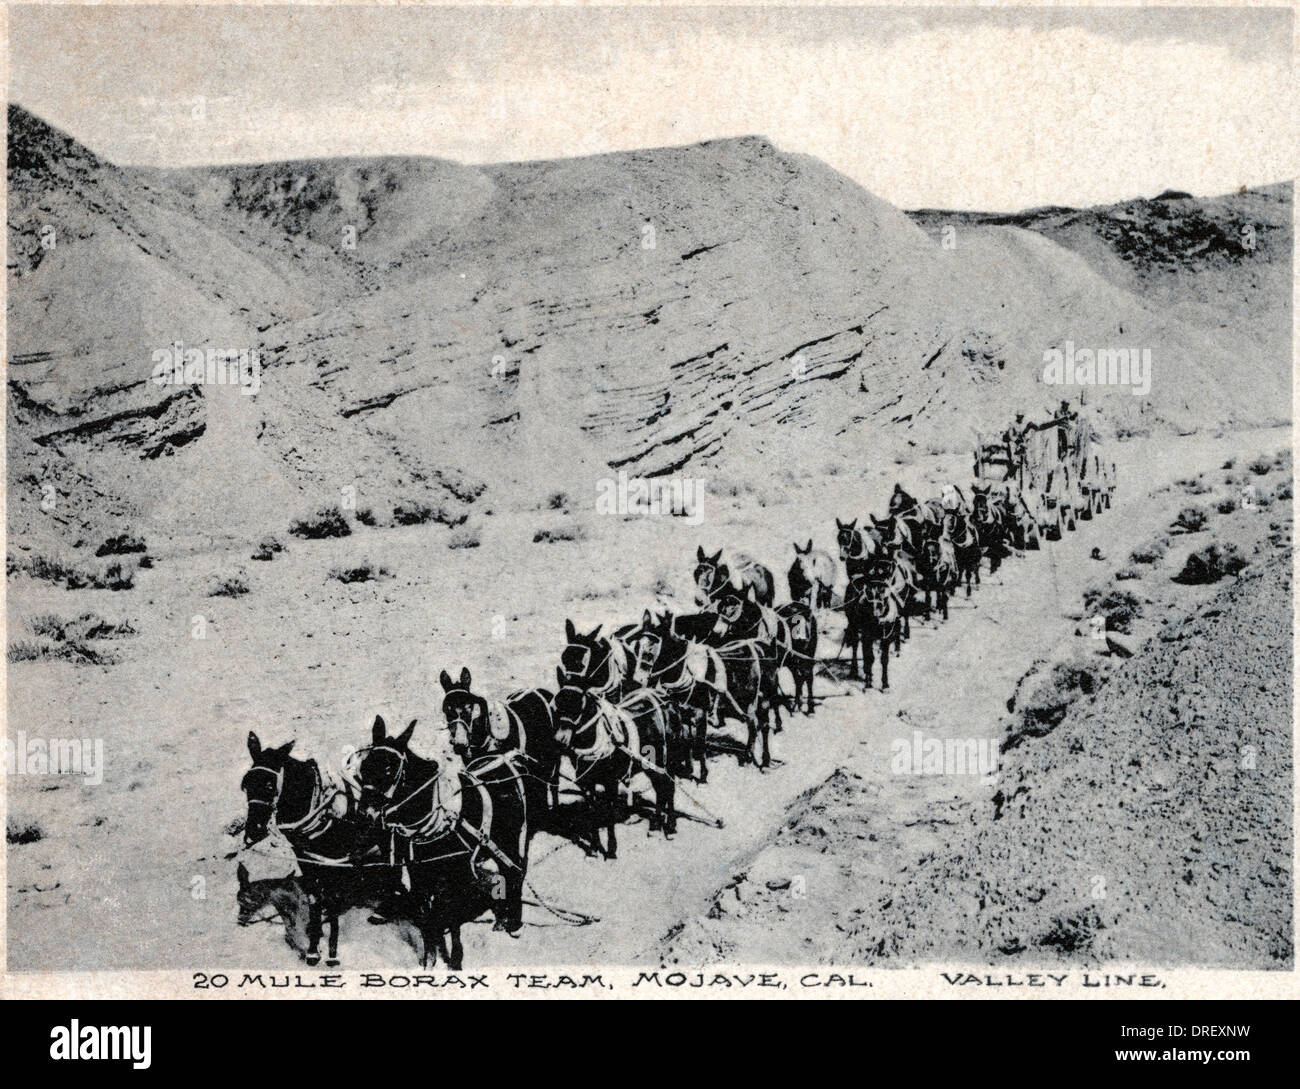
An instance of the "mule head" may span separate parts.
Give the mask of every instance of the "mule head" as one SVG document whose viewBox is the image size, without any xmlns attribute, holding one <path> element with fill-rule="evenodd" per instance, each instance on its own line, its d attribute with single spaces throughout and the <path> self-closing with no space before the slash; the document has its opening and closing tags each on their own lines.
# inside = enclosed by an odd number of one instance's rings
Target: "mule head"
<svg viewBox="0 0 1300 1089">
<path fill-rule="evenodd" d="M 241 789 L 246 798 L 247 808 L 244 826 L 244 844 L 249 847 L 267 837 L 276 812 L 284 782 L 285 770 L 291 759 L 290 752 L 294 744 L 292 740 L 278 747 L 270 748 L 264 747 L 255 732 L 249 731 L 248 747 L 253 763 L 241 781 Z"/>
<path fill-rule="evenodd" d="M 595 696 L 589 689 L 577 687 L 565 679 L 561 671 L 557 670 L 559 687 L 553 702 L 553 719 L 555 727 L 555 741 L 561 748 L 571 749 L 576 735 L 580 733 L 594 713 Z"/>
<path fill-rule="evenodd" d="M 718 613 L 726 623 L 733 623 L 740 618 L 746 603 L 753 601 L 753 587 L 749 583 L 742 588 L 728 582 L 721 590 L 716 599 L 716 605 Z"/>
<path fill-rule="evenodd" d="M 562 683 L 575 683 L 585 686 L 601 686 L 611 679 L 611 656 L 613 647 L 609 640 L 600 636 L 601 624 L 589 633 L 579 633 L 570 621 L 566 621 L 567 644 L 561 654 L 560 671 L 563 678 Z"/>
<path fill-rule="evenodd" d="M 624 641 L 632 657 L 632 674 L 634 680 L 645 683 L 659 658 L 664 641 L 664 634 L 666 627 L 670 622 L 670 616 L 666 613 L 657 618 L 648 608 L 643 613 L 640 623 L 628 633 Z"/>
<path fill-rule="evenodd" d="M 721 563 L 721 551 L 711 556 L 706 556 L 701 549 L 697 549 L 697 562 L 693 572 L 693 579 L 698 591 L 698 597 L 704 601 L 712 600 L 721 586 L 729 580 L 730 574 L 728 565 Z"/>
<path fill-rule="evenodd" d="M 795 601 L 801 601 L 807 599 L 812 590 L 812 582 L 805 568 L 802 555 L 798 555 L 788 571 L 787 578 L 791 599 Z"/>
<path fill-rule="evenodd" d="M 453 749 L 463 760 L 484 747 L 487 728 L 487 701 L 471 691 L 471 676 L 468 668 L 463 668 L 458 680 L 453 681 L 446 671 L 441 672 L 440 681 L 445 694 L 442 704 L 442 713 L 447 724 Z"/>
<path fill-rule="evenodd" d="M 837 516 L 836 520 L 837 530 L 837 542 L 841 560 L 847 559 L 854 551 L 855 545 L 860 538 L 856 528 L 857 519 L 847 522 L 842 522 Z"/>
<path fill-rule="evenodd" d="M 409 745 L 417 720 L 412 720 L 402 733 L 391 737 L 387 735 L 386 725 L 382 716 L 376 716 L 372 729 L 371 745 L 362 751 L 356 774 L 356 783 L 359 793 L 358 808 L 362 816 L 377 821 L 387 804 L 392 798 L 402 780 L 411 755 Z"/>
</svg>

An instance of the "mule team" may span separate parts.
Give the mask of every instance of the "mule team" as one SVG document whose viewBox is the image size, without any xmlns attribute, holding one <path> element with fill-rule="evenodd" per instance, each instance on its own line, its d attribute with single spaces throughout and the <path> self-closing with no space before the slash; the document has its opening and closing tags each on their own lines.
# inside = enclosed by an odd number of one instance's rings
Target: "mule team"
<svg viewBox="0 0 1300 1089">
<path fill-rule="evenodd" d="M 693 572 L 696 612 L 645 611 L 639 621 L 602 634 L 602 626 L 584 633 L 567 620 L 554 691 L 537 687 L 495 702 L 474 691 L 469 669 L 439 677 L 451 751 L 437 761 L 420 756 L 410 746 L 415 721 L 394 735 L 377 716 L 368 746 L 351 755 L 343 771 L 344 786 L 330 785 L 315 761 L 292 756 L 293 742 L 267 749 L 253 732 L 247 740 L 253 763 L 241 784 L 248 803 L 243 838 L 249 847 L 277 830 L 294 851 L 309 905 L 307 963 L 319 963 L 319 941 L 329 926 L 327 964 L 338 964 L 338 916 L 355 904 L 370 903 L 373 923 L 401 914 L 419 926 L 426 965 L 440 956 L 453 969 L 462 966 L 461 924 L 491 911 L 497 929 L 516 935 L 521 926 L 530 839 L 541 828 L 570 837 L 591 856 L 617 857 L 616 825 L 637 807 L 637 787 L 649 787 L 644 805 L 649 830 L 671 837 L 677 828 L 677 780 L 707 781 L 709 734 L 733 720 L 747 728 L 738 762 L 770 765 L 769 733 L 781 731 L 781 710 L 815 713 L 813 685 L 821 615 L 843 611 L 850 675 L 872 685 L 875 658 L 880 658 L 880 690 L 887 690 L 890 648 L 897 656 L 915 615 L 948 617 L 949 598 L 978 585 L 984 557 L 993 573 L 1008 555 L 1039 544 L 1031 514 L 1015 486 L 975 482 L 969 495 L 949 484 L 939 498 L 919 501 L 896 485 L 883 518 L 837 522 L 837 545 L 845 586 L 837 601 L 838 567 L 828 553 L 797 543 L 787 578 L 790 600 L 777 607 L 773 574 L 754 559 L 697 550 Z M 577 789 L 582 805 L 559 804 L 561 783 Z M 785 694 L 778 679 L 783 669 L 792 677 L 793 696 Z M 249 887 L 247 870 L 239 864 L 241 891 Z"/>
</svg>

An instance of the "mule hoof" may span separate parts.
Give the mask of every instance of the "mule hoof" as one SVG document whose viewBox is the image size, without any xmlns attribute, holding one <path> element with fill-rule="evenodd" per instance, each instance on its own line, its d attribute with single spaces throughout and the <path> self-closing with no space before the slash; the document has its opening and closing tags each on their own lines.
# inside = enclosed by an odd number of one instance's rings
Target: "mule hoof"
<svg viewBox="0 0 1300 1089">
<path fill-rule="evenodd" d="M 319 953 L 309 953 L 305 955 L 305 961 L 308 966 L 317 966 L 321 960 Z"/>
<path fill-rule="evenodd" d="M 340 966 L 340 961 L 336 958 L 327 958 L 326 963 L 327 967 L 335 968 Z"/>
</svg>

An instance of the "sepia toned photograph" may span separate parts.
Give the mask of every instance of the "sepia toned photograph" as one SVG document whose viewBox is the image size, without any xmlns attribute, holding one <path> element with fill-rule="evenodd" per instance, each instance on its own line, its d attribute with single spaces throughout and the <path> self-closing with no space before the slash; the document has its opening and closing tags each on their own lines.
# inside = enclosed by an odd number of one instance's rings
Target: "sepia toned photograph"
<svg viewBox="0 0 1300 1089">
<path fill-rule="evenodd" d="M 163 972 L 171 995 L 260 997 L 276 986 L 431 996 L 477 977 L 490 998 L 579 990 L 611 997 L 867 997 L 884 989 L 1190 995 L 1194 977 L 1294 979 L 1293 564 L 1293 10 L 1284 7 L 276 6 L 10 4 L 7 9 L 5 981 L 11 991 L 78 977 L 92 992 Z"/>
</svg>

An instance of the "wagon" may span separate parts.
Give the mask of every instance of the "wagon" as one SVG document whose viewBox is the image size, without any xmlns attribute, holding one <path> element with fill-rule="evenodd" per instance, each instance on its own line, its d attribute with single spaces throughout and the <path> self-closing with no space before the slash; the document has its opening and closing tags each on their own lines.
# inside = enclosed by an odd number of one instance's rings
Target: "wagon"
<svg viewBox="0 0 1300 1089">
<path fill-rule="evenodd" d="M 1110 506 L 1115 484 L 1115 466 L 1104 455 L 1096 430 L 1063 403 L 1056 416 L 1043 423 L 1018 422 L 1004 432 L 1000 443 L 977 442 L 975 453 L 975 477 L 988 481 L 1014 481 L 1040 538 L 1055 539 L 1076 528 L 1079 520 L 1086 520 Z"/>
</svg>

